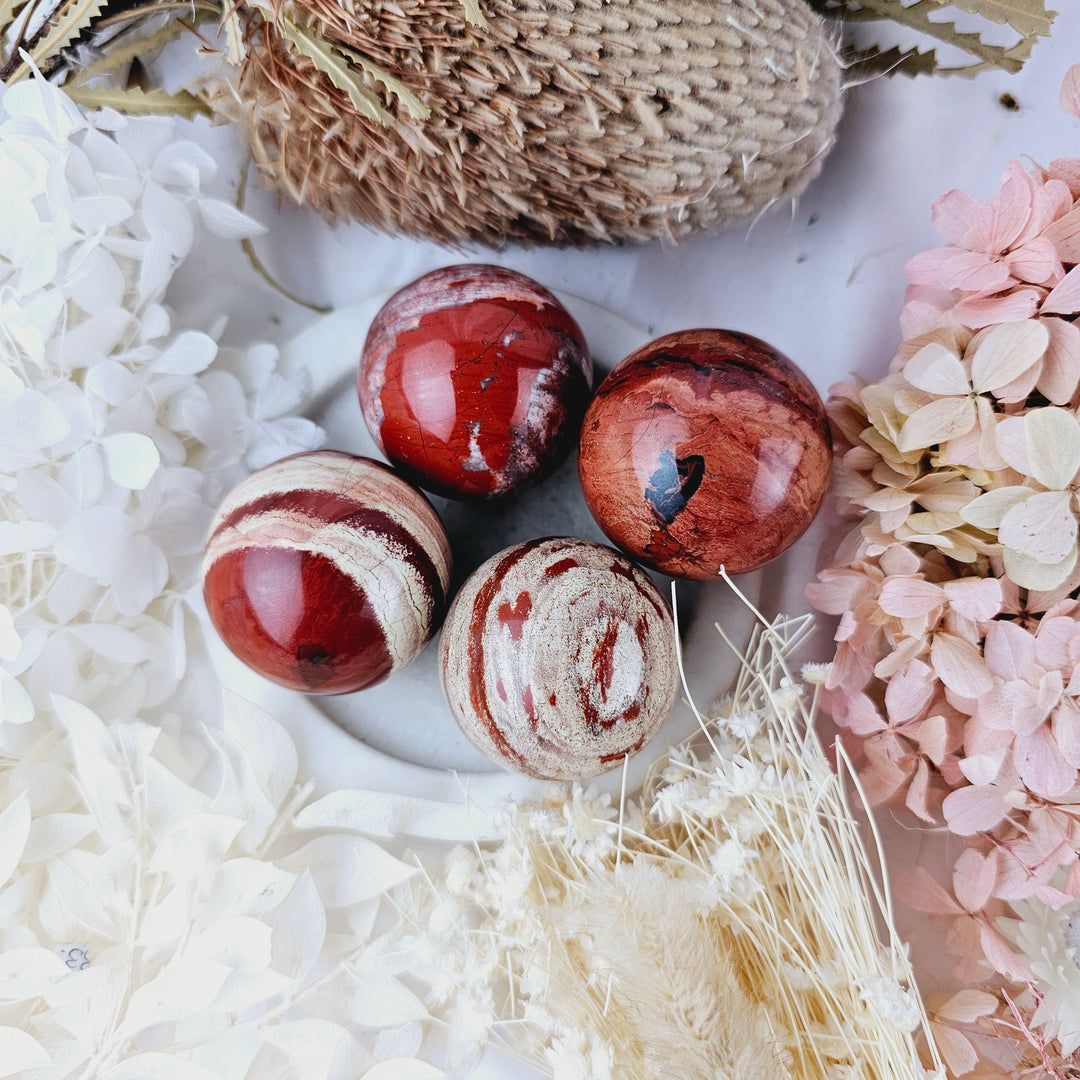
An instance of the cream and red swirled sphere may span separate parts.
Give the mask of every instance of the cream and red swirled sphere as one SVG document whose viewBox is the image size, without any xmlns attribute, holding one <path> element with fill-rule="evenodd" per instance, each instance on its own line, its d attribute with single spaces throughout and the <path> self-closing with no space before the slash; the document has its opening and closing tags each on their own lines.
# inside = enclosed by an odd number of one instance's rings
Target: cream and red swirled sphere
<svg viewBox="0 0 1080 1080">
<path fill-rule="evenodd" d="M 438 515 L 423 495 L 386 466 L 372 460 L 334 451 L 318 451 L 289 457 L 253 473 L 230 492 L 215 515 L 203 558 L 204 595 L 211 620 L 227 647 L 247 665 L 280 685 L 310 693 L 345 693 L 371 686 L 411 661 L 437 629 L 445 609 L 451 573 L 450 547 Z"/>
<path fill-rule="evenodd" d="M 548 537 L 517 544 L 491 557 L 468 578 L 450 607 L 440 641 L 440 674 L 450 709 L 467 737 L 488 757 L 511 770 L 546 779 L 579 779 L 605 772 L 639 750 L 656 734 L 675 702 L 678 680 L 674 623 L 666 601 L 646 574 L 623 556 L 604 545 L 567 537 Z"/>
</svg>

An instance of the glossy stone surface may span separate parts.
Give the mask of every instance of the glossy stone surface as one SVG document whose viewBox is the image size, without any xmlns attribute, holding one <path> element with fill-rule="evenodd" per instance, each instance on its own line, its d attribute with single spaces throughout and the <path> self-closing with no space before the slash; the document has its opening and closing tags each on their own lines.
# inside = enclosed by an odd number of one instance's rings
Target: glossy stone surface
<svg viewBox="0 0 1080 1080">
<path fill-rule="evenodd" d="M 423 276 L 394 295 L 373 319 L 359 368 L 358 389 L 365 422 L 381 450 L 395 466 L 426 489 L 451 498 L 469 499 L 497 497 L 535 483 L 564 459 L 575 443 L 591 389 L 592 363 L 579 326 L 550 292 L 522 274 L 491 265 L 463 265 L 441 269 Z"/>
<path fill-rule="evenodd" d="M 229 493 L 214 518 L 203 559 L 204 595 L 211 621 L 230 650 L 251 668 L 280 685 L 310 693 L 334 694 L 358 690 L 378 682 L 413 659 L 437 628 L 445 610 L 451 572 L 450 547 L 438 516 L 423 495 L 384 465 L 374 461 L 328 450 L 289 457 L 252 474 Z"/>
<path fill-rule="evenodd" d="M 496 554 L 469 577 L 452 604 L 440 640 L 440 675 L 450 708 L 465 734 L 490 759 L 512 770 L 547 779 L 580 779 L 603 773 L 642 748 L 661 726 L 675 701 L 678 678 L 673 620 L 665 600 L 645 573 L 609 547 L 582 540 L 559 537 L 527 541 Z"/>
<path fill-rule="evenodd" d="M 680 578 L 714 578 L 723 564 L 732 575 L 752 571 L 779 555 L 808 528 L 827 490 L 831 461 L 830 440 L 824 406 L 809 380 L 791 361 L 756 337 L 722 330 L 698 329 L 668 335 L 646 345 L 618 363 L 597 391 L 583 422 L 578 469 L 586 500 L 599 525 L 618 546 L 663 572 Z"/>
</svg>

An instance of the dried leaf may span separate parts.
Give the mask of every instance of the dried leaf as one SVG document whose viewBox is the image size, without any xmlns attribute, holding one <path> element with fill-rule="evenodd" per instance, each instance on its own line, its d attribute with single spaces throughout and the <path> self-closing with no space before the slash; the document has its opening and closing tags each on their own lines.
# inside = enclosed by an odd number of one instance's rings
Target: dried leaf
<svg viewBox="0 0 1080 1080">
<path fill-rule="evenodd" d="M 190 119 L 199 114 L 208 114 L 208 110 L 202 101 L 186 90 L 171 95 L 159 87 L 145 91 L 137 87 L 122 88 L 76 84 L 63 88 L 75 102 L 89 109 L 111 108 L 128 115 L 169 115 Z"/>
<path fill-rule="evenodd" d="M 318 837 L 280 861 L 283 867 L 298 872 L 309 869 L 324 904 L 330 908 L 344 907 L 369 899 L 413 876 L 418 868 L 397 860 L 377 844 L 359 837 L 332 834 Z"/>
<path fill-rule="evenodd" d="M 100 1074 L 99 1080 L 220 1080 L 220 1075 L 206 1066 L 169 1054 L 148 1052 L 136 1054 Z"/>
<path fill-rule="evenodd" d="M 392 115 L 383 109 L 375 95 L 363 85 L 358 72 L 352 68 L 339 49 L 317 35 L 303 29 L 286 19 L 282 19 L 278 25 L 285 37 L 322 72 L 328 76 L 336 87 L 345 93 L 358 113 L 381 125 L 390 125 L 393 120 Z"/>
<path fill-rule="evenodd" d="M 882 75 L 894 75 L 901 74 L 910 77 L 932 74 L 939 68 L 935 49 L 921 50 L 916 46 L 903 50 L 896 46 L 885 49 L 875 45 L 867 48 L 846 53 L 844 57 L 845 85 L 857 85 Z"/>
<path fill-rule="evenodd" d="M 390 838 L 397 835 L 419 816 L 436 808 L 440 804 L 424 799 L 353 789 L 342 789 L 333 792 L 302 809 L 296 816 L 293 823 L 296 829 L 343 829 L 380 837 Z"/>
<path fill-rule="evenodd" d="M 446 1075 L 443 1071 L 421 1060 L 414 1058 L 409 1059 L 399 1058 L 381 1062 L 364 1074 L 364 1080 L 439 1080 Z"/>
<path fill-rule="evenodd" d="M 92 78 L 116 71 L 132 61 L 158 49 L 178 37 L 184 30 L 183 24 L 178 20 L 170 20 L 167 24 L 151 34 L 138 37 L 126 44 L 118 45 L 110 45 L 101 57 L 81 69 L 63 86 L 69 94 L 73 87 L 86 82 Z"/>
<path fill-rule="evenodd" d="M 1043 37 L 1049 36 L 1052 23 L 1058 12 L 1047 12 L 1043 0 L 948 0 L 952 5 L 970 14 L 981 16 L 995 23 L 1008 25 L 1025 37 L 1031 35 Z"/>
<path fill-rule="evenodd" d="M 67 0 L 57 10 L 51 30 L 34 45 L 29 54 L 33 63 L 39 67 L 48 59 L 56 55 L 80 35 L 104 9 L 108 0 Z M 24 60 L 6 81 L 11 85 L 31 73 L 31 65 Z"/>
<path fill-rule="evenodd" d="M 213 1001 L 232 969 L 224 964 L 208 960 L 189 960 L 185 958 L 173 963 L 149 982 L 137 988 L 132 995 L 119 1031 L 129 1037 L 153 1025 L 178 1020 L 205 1008 Z"/>
<path fill-rule="evenodd" d="M 28 796 L 23 791 L 0 815 L 0 887 L 5 884 L 18 866 L 29 835 L 31 823 L 31 812 Z"/>
</svg>

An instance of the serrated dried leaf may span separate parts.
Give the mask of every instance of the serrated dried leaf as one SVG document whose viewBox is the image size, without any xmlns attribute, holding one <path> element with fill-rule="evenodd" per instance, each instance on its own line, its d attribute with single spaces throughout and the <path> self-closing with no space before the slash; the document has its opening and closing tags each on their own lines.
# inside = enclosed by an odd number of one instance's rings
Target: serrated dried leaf
<svg viewBox="0 0 1080 1080">
<path fill-rule="evenodd" d="M 235 66 L 241 64 L 246 57 L 247 51 L 244 41 L 243 30 L 239 15 L 239 3 L 235 3 L 227 9 L 224 18 L 224 23 L 226 35 L 226 55 L 229 62 Z"/>
<path fill-rule="evenodd" d="M 63 88 L 77 104 L 89 109 L 111 108 L 128 115 L 170 115 L 188 119 L 200 114 L 208 114 L 208 110 L 201 100 L 186 90 L 171 95 L 159 87 L 145 92 L 137 87 L 123 88 L 100 86 L 90 87 L 80 84 Z"/>
<path fill-rule="evenodd" d="M 901 74 L 911 77 L 934 74 L 939 66 L 934 48 L 924 51 L 915 46 L 902 51 L 897 45 L 884 50 L 875 45 L 867 48 L 850 52 L 844 57 L 845 85 L 856 85 L 878 76 Z"/>
<path fill-rule="evenodd" d="M 29 51 L 30 60 L 39 67 L 48 59 L 56 55 L 80 35 L 104 9 L 108 0 L 69 0 L 57 9 L 52 19 L 52 27 Z M 24 60 L 6 81 L 12 84 L 29 75 L 32 66 Z"/>
<path fill-rule="evenodd" d="M 323 73 L 327 75 L 335 86 L 346 94 L 357 112 L 371 120 L 384 126 L 392 123 L 393 117 L 383 108 L 374 94 L 362 84 L 359 74 L 348 62 L 340 50 L 316 35 L 303 29 L 287 19 L 282 19 L 277 25 L 286 38 Z"/>
<path fill-rule="evenodd" d="M 1000 25 L 1007 24 L 1024 36 L 1032 35 L 1045 37 L 1050 34 L 1052 22 L 1058 13 L 1053 11 L 1047 11 L 1043 0 L 948 0 L 952 5 L 968 13 L 980 16 Z"/>
<path fill-rule="evenodd" d="M 338 50 L 370 75 L 385 86 L 388 93 L 397 98 L 412 118 L 423 120 L 430 116 L 430 109 L 421 102 L 419 98 L 398 79 L 381 67 L 355 51 L 341 46 Z"/>
<path fill-rule="evenodd" d="M 72 87 L 86 82 L 92 78 L 114 72 L 132 61 L 158 49 L 178 37 L 184 29 L 183 24 L 178 20 L 170 20 L 167 24 L 151 34 L 138 37 L 124 45 L 110 45 L 105 53 L 99 58 L 81 69 L 65 84 L 64 89 L 70 93 Z"/>
</svg>

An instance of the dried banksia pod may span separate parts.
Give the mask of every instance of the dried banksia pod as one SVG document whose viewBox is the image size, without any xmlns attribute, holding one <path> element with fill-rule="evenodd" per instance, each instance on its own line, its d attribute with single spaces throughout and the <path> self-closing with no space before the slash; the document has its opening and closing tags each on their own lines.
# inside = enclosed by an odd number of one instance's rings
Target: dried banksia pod
<svg viewBox="0 0 1080 1080">
<path fill-rule="evenodd" d="M 239 9 L 243 60 L 212 98 L 213 108 L 244 126 L 260 169 L 282 190 L 333 218 L 353 218 L 383 229 L 447 242 L 516 240 L 579 244 L 674 238 L 750 219 L 770 205 L 796 196 L 815 175 L 833 139 L 840 108 L 840 71 L 832 41 L 804 0 L 483 0 L 483 15 L 456 0 L 288 0 L 251 0 Z"/>
</svg>

